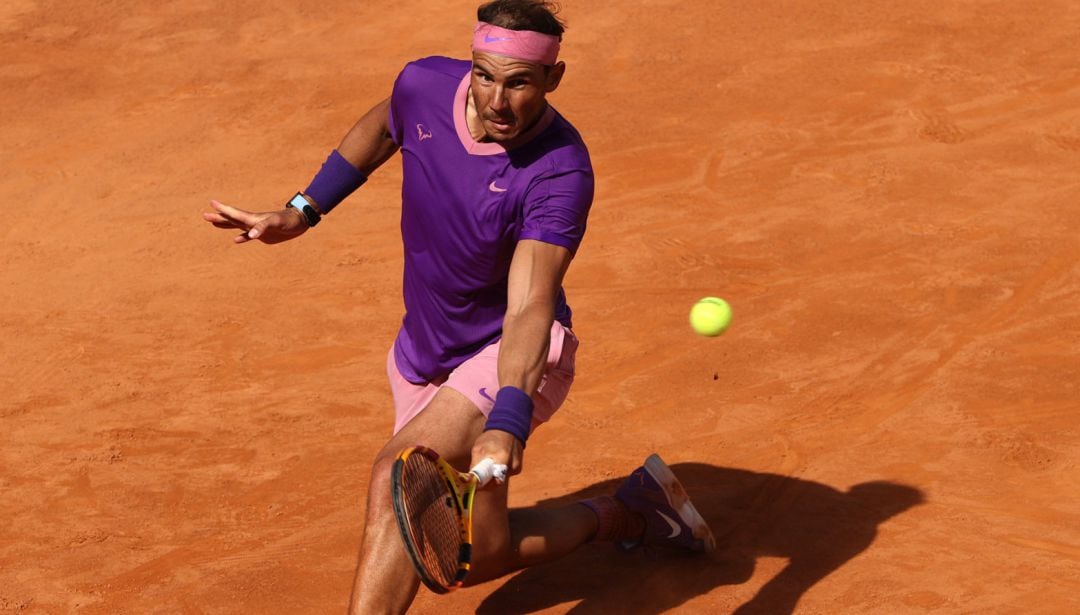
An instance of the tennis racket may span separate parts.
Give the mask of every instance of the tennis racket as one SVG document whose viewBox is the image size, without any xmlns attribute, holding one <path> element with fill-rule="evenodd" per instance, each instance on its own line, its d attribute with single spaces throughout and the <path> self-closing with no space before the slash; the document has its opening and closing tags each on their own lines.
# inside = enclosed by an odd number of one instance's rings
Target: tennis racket
<svg viewBox="0 0 1080 615">
<path fill-rule="evenodd" d="M 394 462 L 391 475 L 392 498 L 397 522 L 407 551 L 422 582 L 435 593 L 447 593 L 462 586 L 471 564 L 473 498 L 478 485 L 484 485 L 493 478 L 505 480 L 507 467 L 487 458 L 467 473 L 458 472 L 434 451 L 421 445 L 403 450 Z"/>
</svg>

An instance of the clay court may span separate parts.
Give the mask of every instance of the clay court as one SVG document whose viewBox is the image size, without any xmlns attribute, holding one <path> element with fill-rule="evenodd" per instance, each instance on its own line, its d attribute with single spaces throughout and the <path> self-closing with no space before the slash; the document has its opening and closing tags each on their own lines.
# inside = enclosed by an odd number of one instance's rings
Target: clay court
<svg viewBox="0 0 1080 615">
<path fill-rule="evenodd" d="M 1080 13 L 1076 2 L 626 1 L 564 1 L 566 78 L 551 102 L 582 132 L 592 154 L 598 184 L 588 232 L 565 284 L 581 343 L 577 382 L 565 407 L 529 442 L 524 473 L 513 480 L 512 505 L 552 504 L 610 490 L 651 452 L 659 452 L 682 479 L 724 547 L 715 557 L 646 557 L 589 545 L 565 560 L 442 597 L 420 590 L 415 613 L 1074 613 L 1080 610 Z M 360 114 L 386 95 L 404 62 L 427 55 L 467 56 L 475 2 L 74 2 L 6 0 L 0 6 L 0 187 L 6 197 L 0 246 L 0 611 L 35 613 L 333 613 L 345 610 L 359 543 L 369 463 L 393 426 L 383 362 L 401 319 L 400 162 L 395 158 L 317 228 L 294 243 L 236 245 L 200 218 L 212 198 L 247 209 L 276 209 L 308 180 Z M 720 338 L 697 337 L 686 324 L 689 306 L 705 295 L 723 296 L 736 310 L 733 327 Z"/>
</svg>

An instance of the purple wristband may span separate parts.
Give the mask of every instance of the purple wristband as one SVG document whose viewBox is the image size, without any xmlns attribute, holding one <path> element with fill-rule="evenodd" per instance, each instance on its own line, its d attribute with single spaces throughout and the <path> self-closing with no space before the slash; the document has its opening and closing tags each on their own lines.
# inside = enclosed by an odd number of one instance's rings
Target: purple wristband
<svg viewBox="0 0 1080 615">
<path fill-rule="evenodd" d="M 508 386 L 500 388 L 496 396 L 494 405 L 487 420 L 484 430 L 500 430 L 509 433 L 517 438 L 524 445 L 531 431 L 533 404 L 531 397 L 519 388 Z"/>
<path fill-rule="evenodd" d="M 329 156 L 304 192 L 309 197 L 313 200 L 319 210 L 324 214 L 328 213 L 353 192 L 367 181 L 367 177 L 349 162 L 335 148 Z"/>
</svg>

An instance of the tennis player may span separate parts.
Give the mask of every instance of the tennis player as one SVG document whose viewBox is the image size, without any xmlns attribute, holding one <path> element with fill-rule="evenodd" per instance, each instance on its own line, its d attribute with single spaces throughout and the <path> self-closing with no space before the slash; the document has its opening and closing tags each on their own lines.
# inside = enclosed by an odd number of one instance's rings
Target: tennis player
<svg viewBox="0 0 1080 615">
<path fill-rule="evenodd" d="M 389 489 L 390 468 L 399 451 L 419 443 L 436 450 L 462 470 L 488 456 L 519 473 L 529 433 L 552 416 L 565 399 L 574 377 L 574 360 L 579 344 L 561 282 L 582 240 L 594 190 L 593 169 L 580 133 L 546 100 L 559 86 L 567 67 L 558 58 L 564 26 L 548 3 L 540 0 L 494 0 L 479 7 L 470 61 L 431 56 L 408 64 L 398 76 L 390 96 L 362 117 L 328 158 L 307 189 L 291 198 L 281 211 L 254 213 L 215 202 L 204 218 L 218 227 L 242 229 L 235 241 L 275 243 L 296 237 L 313 227 L 395 153 L 400 151 L 403 169 L 401 229 L 404 246 L 404 320 L 385 362 L 396 412 L 393 435 L 375 458 L 369 485 L 365 526 L 351 603 L 352 613 L 404 612 L 412 602 L 419 584 L 396 527 Z M 559 509 L 507 509 L 508 481 L 478 491 L 475 505 L 473 567 L 466 581 L 469 585 L 562 556 L 589 541 L 615 542 L 624 547 L 667 546 L 700 551 L 711 545 L 711 534 L 666 467 L 656 456 L 632 474 L 613 497 L 600 497 Z"/>
</svg>

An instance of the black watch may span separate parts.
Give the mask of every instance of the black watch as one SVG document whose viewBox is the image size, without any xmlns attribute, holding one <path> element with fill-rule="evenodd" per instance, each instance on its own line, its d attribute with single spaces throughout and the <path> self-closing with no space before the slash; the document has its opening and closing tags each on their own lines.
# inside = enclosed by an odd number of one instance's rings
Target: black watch
<svg viewBox="0 0 1080 615">
<path fill-rule="evenodd" d="M 313 227 L 318 224 L 321 219 L 321 214 L 312 206 L 304 195 L 298 192 L 295 196 L 290 199 L 286 205 L 287 208 L 291 207 L 300 211 L 303 215 L 309 227 Z"/>
</svg>

